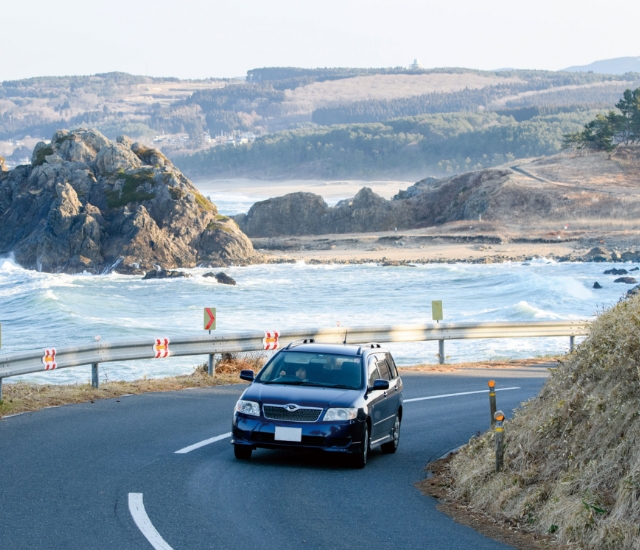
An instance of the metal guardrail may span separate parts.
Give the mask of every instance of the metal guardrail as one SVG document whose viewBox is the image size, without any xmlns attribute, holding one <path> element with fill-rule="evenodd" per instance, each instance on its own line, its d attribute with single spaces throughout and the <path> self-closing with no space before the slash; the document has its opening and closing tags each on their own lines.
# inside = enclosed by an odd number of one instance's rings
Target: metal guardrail
<svg viewBox="0 0 640 550">
<path fill-rule="evenodd" d="M 107 342 L 57 349 L 52 347 L 34 351 L 0 354 L 0 401 L 2 397 L 2 379 L 14 376 L 91 364 L 93 368 L 92 384 L 98 387 L 98 364 L 108 362 L 119 362 L 146 359 L 161 359 L 168 356 L 186 356 L 209 355 L 209 371 L 212 375 L 213 355 L 222 353 L 256 351 L 265 349 L 265 332 L 238 333 L 189 337 L 125 340 L 111 343 Z M 569 336 L 572 350 L 575 336 L 587 335 L 589 321 L 541 321 L 537 322 L 465 323 L 435 323 L 416 325 L 409 325 L 293 330 L 279 332 L 279 342 L 280 348 L 298 339 L 312 338 L 317 341 L 341 343 L 345 341 L 351 344 L 374 342 L 386 343 L 393 342 L 439 341 L 440 363 L 444 363 L 444 341 L 455 339 L 554 337 Z"/>
</svg>

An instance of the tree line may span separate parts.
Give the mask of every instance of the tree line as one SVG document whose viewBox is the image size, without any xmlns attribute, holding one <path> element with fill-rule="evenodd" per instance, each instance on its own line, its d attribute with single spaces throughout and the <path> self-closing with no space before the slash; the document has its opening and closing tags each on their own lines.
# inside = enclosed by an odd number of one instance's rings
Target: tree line
<svg viewBox="0 0 640 550">
<path fill-rule="evenodd" d="M 569 128 L 578 129 L 596 113 L 592 112 L 564 113 L 536 117 L 519 123 L 512 117 L 489 112 L 481 113 L 452 113 L 399 118 L 381 123 L 341 125 L 280 132 L 259 138 L 254 143 L 235 146 L 219 146 L 191 156 L 175 159 L 177 165 L 190 175 L 211 177 L 248 176 L 279 178 L 297 177 L 308 178 L 373 177 L 407 175 L 421 177 L 428 173 L 447 174 L 499 165 L 519 158 L 552 154 L 560 151 L 563 135 Z"/>
<path fill-rule="evenodd" d="M 615 106 L 618 112 L 610 110 L 605 114 L 597 114 L 595 118 L 588 122 L 581 131 L 564 134 L 563 144 L 565 148 L 590 149 L 612 152 L 620 145 L 640 144 L 640 87 L 634 90 L 628 89 L 624 91 L 623 96 Z"/>
</svg>

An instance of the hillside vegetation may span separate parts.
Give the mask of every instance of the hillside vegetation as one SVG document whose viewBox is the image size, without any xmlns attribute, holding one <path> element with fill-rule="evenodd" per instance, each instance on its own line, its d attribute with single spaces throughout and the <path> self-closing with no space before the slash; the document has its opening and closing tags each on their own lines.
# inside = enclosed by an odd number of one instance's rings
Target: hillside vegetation
<svg viewBox="0 0 640 550">
<path fill-rule="evenodd" d="M 579 548 L 617 549 L 638 549 L 640 541 L 640 386 L 640 296 L 633 296 L 601 314 L 592 326 L 588 337 L 554 372 L 539 395 L 525 404 L 506 425 L 506 448 L 503 471 L 495 474 L 493 437 L 491 433 L 475 438 L 453 459 L 450 470 L 454 483 L 450 496 L 464 501 L 474 510 L 481 510 L 530 532 L 555 534 L 560 542 Z"/>
<path fill-rule="evenodd" d="M 111 139 L 125 132 L 149 146 L 156 134 L 168 133 L 171 137 L 155 143 L 174 160 L 196 152 L 205 152 L 179 162 L 194 175 L 281 177 L 373 177 L 391 175 L 420 176 L 426 171 L 439 174 L 494 165 L 513 158 L 559 151 L 562 134 L 578 131 L 592 116 L 609 108 L 625 89 L 640 85 L 639 74 L 612 75 L 541 71 L 483 71 L 455 68 L 409 70 L 401 67 L 363 69 L 341 68 L 308 69 L 290 68 L 265 68 L 248 71 L 247 79 L 186 81 L 170 78 L 151 78 L 118 73 L 71 77 L 45 77 L 0 83 L 0 140 L 8 140 L 1 150 L 11 163 L 23 162 L 33 144 L 33 139 L 21 147 L 13 141 L 48 135 L 58 128 L 95 127 Z M 245 136 L 242 144 L 225 147 L 227 135 L 251 132 L 260 138 L 254 143 L 243 143 L 255 136 Z M 211 137 L 225 133 L 218 139 L 213 147 Z"/>
<path fill-rule="evenodd" d="M 377 123 L 307 128 L 267 135 L 248 145 L 217 147 L 192 156 L 177 159 L 177 164 L 186 172 L 193 176 L 241 176 L 250 175 L 263 178 L 312 177 L 332 178 L 394 176 L 401 174 L 405 177 L 417 179 L 428 173 L 443 175 L 499 165 L 520 158 L 553 154 L 560 151 L 565 133 L 579 130 L 597 111 L 588 110 L 526 117 L 525 113 L 519 111 L 525 120 L 518 121 L 514 117 L 491 112 L 463 112 L 400 118 Z"/>
</svg>

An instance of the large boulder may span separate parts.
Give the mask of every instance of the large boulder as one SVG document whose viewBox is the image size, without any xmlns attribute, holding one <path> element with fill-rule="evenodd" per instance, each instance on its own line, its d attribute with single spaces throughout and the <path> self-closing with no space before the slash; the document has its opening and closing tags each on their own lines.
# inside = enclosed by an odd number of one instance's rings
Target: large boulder
<svg viewBox="0 0 640 550">
<path fill-rule="evenodd" d="M 13 253 L 17 262 L 27 268 L 51 272 L 81 272 L 101 273 L 113 270 L 126 273 L 149 271 L 160 266 L 164 269 L 202 265 L 251 264 L 261 259 L 248 239 L 232 220 L 218 214 L 216 206 L 202 196 L 189 180 L 160 152 L 137 143 L 122 135 L 114 143 L 94 129 L 79 129 L 71 132 L 59 131 L 54 134 L 51 143 L 38 142 L 33 152 L 31 165 L 18 167 L 11 171 L 0 171 L 0 254 Z"/>
</svg>

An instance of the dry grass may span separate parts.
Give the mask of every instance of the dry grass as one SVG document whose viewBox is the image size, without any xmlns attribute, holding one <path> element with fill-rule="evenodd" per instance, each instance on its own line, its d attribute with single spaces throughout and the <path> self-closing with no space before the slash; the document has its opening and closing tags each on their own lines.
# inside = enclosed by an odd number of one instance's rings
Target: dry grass
<svg viewBox="0 0 640 550">
<path fill-rule="evenodd" d="M 286 92 L 288 102 L 298 104 L 302 110 L 309 110 L 334 103 L 347 102 L 370 99 L 391 99 L 414 96 L 434 92 L 449 92 L 461 90 L 466 88 L 475 89 L 505 83 L 523 82 L 520 78 L 510 77 L 489 76 L 472 73 L 430 73 L 432 74 L 412 75 L 407 74 L 362 76 L 344 79 L 317 82 L 301 87 Z"/>
<path fill-rule="evenodd" d="M 451 462 L 450 473 L 452 481 L 446 497 L 529 533 L 554 534 L 558 543 L 580 548 L 617 549 L 640 549 L 640 329 L 640 297 L 633 297 L 604 312 L 592 326 L 590 335 L 553 373 L 538 397 L 527 402 L 506 425 L 505 471 L 495 474 L 493 436 L 489 432 L 472 440 Z"/>
<path fill-rule="evenodd" d="M 192 374 L 165 378 L 144 379 L 129 382 L 117 381 L 101 383 L 100 388 L 94 388 L 89 384 L 59 385 L 50 384 L 8 383 L 3 385 L 3 401 L 0 401 L 0 417 L 39 410 L 49 407 L 113 398 L 127 394 L 132 395 L 154 392 L 174 391 L 190 388 L 242 383 L 238 377 L 240 370 L 245 369 L 259 370 L 264 363 L 264 356 L 251 356 L 251 354 L 225 354 L 216 366 L 216 372 L 214 377 L 207 376 L 207 363 L 198 366 Z"/>
</svg>

